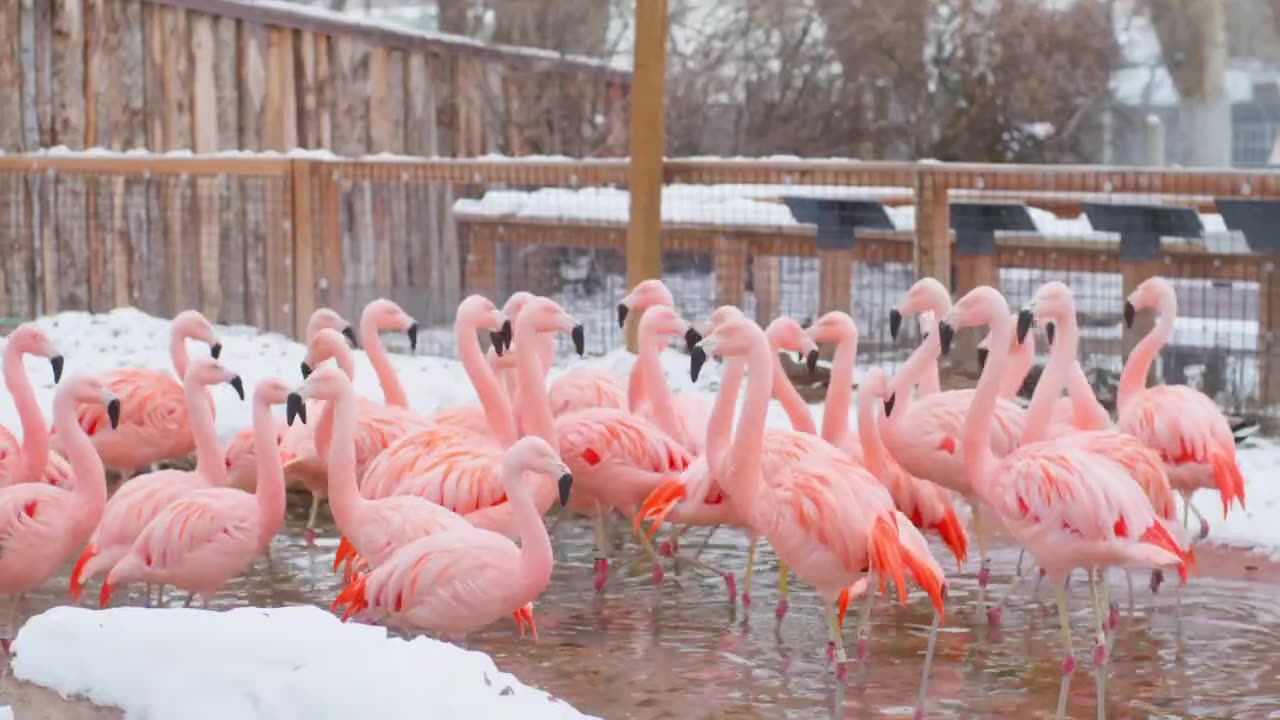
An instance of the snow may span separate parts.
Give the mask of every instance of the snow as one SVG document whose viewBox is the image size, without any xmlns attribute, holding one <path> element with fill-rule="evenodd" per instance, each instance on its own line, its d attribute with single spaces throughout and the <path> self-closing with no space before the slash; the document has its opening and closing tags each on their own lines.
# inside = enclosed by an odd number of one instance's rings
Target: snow
<svg viewBox="0 0 1280 720">
<path fill-rule="evenodd" d="M 0 720 L 14 720 L 14 716 L 12 711 L 9 706 L 0 706 Z"/>
<path fill-rule="evenodd" d="M 490 656 L 424 637 L 407 640 L 389 637 L 384 627 L 342 622 L 329 613 L 309 605 L 271 609 L 241 608 L 223 612 L 189 609 L 116 608 L 101 611 L 56 606 L 26 622 L 12 645 L 14 677 L 99 705 L 124 709 L 126 719 L 161 718 L 347 720 L 354 717 L 399 718 L 484 718 L 559 719 L 587 717 L 565 703 L 498 670 Z"/>
<path fill-rule="evenodd" d="M 1271 439 L 1251 439 L 1238 451 L 1238 461 L 1246 482 L 1247 511 L 1234 506 L 1225 520 L 1220 516 L 1221 500 L 1216 490 L 1201 490 L 1193 498 L 1196 508 L 1204 514 L 1210 525 L 1209 542 L 1260 551 L 1268 555 L 1272 560 L 1280 562 L 1280 523 L 1275 522 L 1280 510 L 1280 483 L 1267 481 L 1280 465 L 1280 444 Z"/>
</svg>

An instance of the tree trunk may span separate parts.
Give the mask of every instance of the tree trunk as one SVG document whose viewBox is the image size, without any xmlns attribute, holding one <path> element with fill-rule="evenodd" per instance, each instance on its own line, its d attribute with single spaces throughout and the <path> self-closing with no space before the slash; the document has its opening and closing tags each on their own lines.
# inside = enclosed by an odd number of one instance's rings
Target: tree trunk
<svg viewBox="0 0 1280 720">
<path fill-rule="evenodd" d="M 1225 12 L 1221 0 L 1153 0 L 1151 7 L 1152 20 L 1160 41 L 1165 62 L 1180 96 L 1180 133 L 1184 148 L 1181 160 L 1187 166 L 1231 166 L 1232 136 L 1231 105 L 1226 89 L 1225 74 L 1228 55 Z"/>
</svg>

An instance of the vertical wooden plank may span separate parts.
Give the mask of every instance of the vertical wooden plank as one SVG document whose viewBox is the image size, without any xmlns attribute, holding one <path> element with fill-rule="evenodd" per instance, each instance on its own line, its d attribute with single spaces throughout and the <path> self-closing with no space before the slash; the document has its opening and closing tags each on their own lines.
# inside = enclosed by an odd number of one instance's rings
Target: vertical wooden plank
<svg viewBox="0 0 1280 720">
<path fill-rule="evenodd" d="M 819 249 L 817 253 L 819 261 L 819 298 L 818 309 L 819 313 L 837 310 L 848 313 L 852 308 L 852 299 L 854 251 L 850 248 L 837 250 Z"/>
<path fill-rule="evenodd" d="M 463 245 L 452 208 L 455 201 L 455 186 L 451 184 L 442 184 L 439 216 L 440 220 L 440 247 L 439 262 L 443 269 L 438 296 L 442 305 L 442 313 L 451 314 L 461 300 L 463 291 L 462 252 Z"/>
<path fill-rule="evenodd" d="M 291 164 L 292 170 L 291 185 L 292 189 L 293 243 L 293 313 L 294 323 L 292 331 L 295 338 L 304 339 L 307 321 L 317 306 L 314 262 L 316 241 L 314 220 L 316 213 L 316 191 L 318 187 L 315 180 L 324 169 L 318 162 L 305 160 L 293 160 Z"/>
<path fill-rule="evenodd" d="M 55 144 L 64 145 L 72 149 L 83 149 L 85 142 L 85 44 L 83 21 L 83 0 L 55 0 L 53 4 L 52 93 L 54 131 L 53 138 Z"/>
<path fill-rule="evenodd" d="M 192 127 L 194 150 L 198 153 L 214 153 L 220 148 L 220 117 L 217 94 L 217 69 L 216 22 L 213 16 L 194 12 L 190 17 L 192 72 Z M 195 179 L 196 253 L 189 261 L 196 263 L 201 310 L 212 319 L 223 321 L 223 297 L 220 279 L 220 225 L 222 210 L 219 177 L 200 176 Z"/>
<path fill-rule="evenodd" d="M 486 235 L 481 235 L 469 227 L 464 231 L 467 238 L 468 254 L 467 252 L 465 274 L 468 293 L 480 294 L 493 299 L 497 289 L 496 266 L 496 244 L 493 238 Z"/>
<path fill-rule="evenodd" d="M 0 238 L 0 272 L 4 272 L 0 284 L 0 295 L 9 318 L 28 318 L 32 313 L 30 290 L 31 277 L 27 213 L 27 185 L 25 177 L 18 173 L 0 173 L 0 227 L 6 231 Z M 0 93 L 0 134 L 0 152 L 19 152 L 24 148 L 23 125 L 23 85 L 20 4 L 13 1 L 0 5 L 0 87 L 9 88 L 8 92 Z"/>
<path fill-rule="evenodd" d="M 332 148 L 332 110 L 333 106 L 332 83 L 330 64 L 330 41 L 327 35 L 314 35 L 315 51 L 315 98 L 316 106 L 314 120 L 316 131 L 316 147 Z"/>
<path fill-rule="evenodd" d="M 266 208 L 263 201 L 270 189 L 268 182 L 261 178 L 246 177 L 237 180 L 241 185 L 240 196 L 243 222 L 246 316 L 247 322 L 259 328 L 267 327 L 266 257 L 267 245 L 266 237 L 267 231 Z"/>
<path fill-rule="evenodd" d="M 1276 270 L 1280 267 L 1280 256 L 1270 255 L 1259 259 L 1261 270 L 1259 274 L 1259 325 L 1258 344 L 1260 368 L 1259 383 L 1260 400 L 1265 408 L 1280 404 L 1280 354 L 1276 353 L 1280 346 L 1280 279 Z"/>
<path fill-rule="evenodd" d="M 267 256 L 267 278 L 266 297 L 269 304 L 267 314 L 269 330 L 288 335 L 294 328 L 294 262 L 292 257 L 294 242 L 291 218 L 293 210 L 292 183 L 289 175 L 271 178 L 267 181 L 271 189 L 268 198 L 269 203 L 266 215 L 268 244 L 266 248 Z"/>
<path fill-rule="evenodd" d="M 110 22 L 118 28 L 119 45 L 115 75 L 122 89 L 113 102 L 110 136 L 114 147 L 124 149 L 144 147 L 146 143 L 147 124 L 145 114 L 147 54 L 144 14 L 140 0 L 112 1 L 108 3 Z M 133 293 L 132 242 L 146 231 L 147 194 L 144 179 L 137 177 L 113 179 L 111 190 L 111 227 L 115 230 L 112 241 L 111 268 L 114 306 L 138 304 L 139 300 Z"/>
<path fill-rule="evenodd" d="M 194 12 L 190 18 L 192 77 L 192 117 L 194 150 L 198 153 L 215 153 L 220 147 L 219 114 L 216 75 L 216 46 L 215 19 L 211 16 Z"/>
<path fill-rule="evenodd" d="M 143 179 L 143 190 L 146 199 L 137 210 L 130 206 L 130 221 L 131 231 L 130 262 L 132 270 L 130 277 L 133 301 L 140 309 L 151 314 L 162 315 L 170 311 L 169 296 L 163 258 L 165 243 L 165 200 L 170 194 L 167 185 L 172 182 L 171 178 L 150 176 Z"/>
<path fill-rule="evenodd" d="M 216 274 L 220 304 L 219 316 L 225 323 L 245 323 L 245 293 L 244 240 L 242 231 L 241 182 L 236 178 L 224 176 L 217 179 L 216 194 L 218 200 Z M 221 17 L 214 20 L 214 58 L 213 77 L 217 133 L 217 150 L 237 149 L 240 145 L 240 120 L 239 51 L 236 20 Z"/>
<path fill-rule="evenodd" d="M 11 1 L 0 4 L 0 88 L 7 88 L 6 92 L 0 93 L 0 134 L 0 152 L 20 152 L 23 148 L 22 124 L 23 106 L 23 94 L 21 90 L 23 83 L 21 56 L 21 23 L 19 3 Z"/>
<path fill-rule="evenodd" d="M 61 310 L 89 310 L 89 251 L 86 232 L 86 180 L 84 176 L 63 173 L 58 177 L 56 185 L 51 188 L 56 190 L 55 205 L 57 215 L 56 236 L 51 246 L 56 249 L 56 255 L 51 259 L 46 255 L 46 272 L 57 276 L 56 295 L 56 306 Z"/>
<path fill-rule="evenodd" d="M 763 327 L 779 315 L 781 277 L 779 256 L 753 254 L 752 259 L 752 271 L 753 287 L 756 304 L 756 321 Z"/>
<path fill-rule="evenodd" d="M 46 0 L 21 0 L 20 26 L 23 79 L 23 93 L 25 148 L 31 149 L 54 145 L 52 87 L 53 42 L 52 37 L 52 5 Z"/>
<path fill-rule="evenodd" d="M 334 107 L 333 124 L 333 149 L 337 154 L 350 157 L 360 156 L 368 152 L 369 144 L 369 47 L 366 43 L 343 36 L 334 36 L 330 42 L 333 49 L 332 67 Z"/>
<path fill-rule="evenodd" d="M 57 204 L 56 188 L 59 178 L 55 171 L 45 171 L 35 200 L 39 206 L 38 234 L 40 245 L 36 271 L 43 282 L 42 305 L 41 314 L 53 314 L 59 312 L 59 283 L 57 239 L 60 213 Z"/>
<path fill-rule="evenodd" d="M 345 274 L 342 264 L 343 228 L 341 213 L 342 205 L 341 188 L 337 171 L 326 167 L 320 175 L 320 188 L 317 193 L 320 200 L 323 241 L 315 248 L 316 266 L 321 274 L 317 281 L 323 289 L 323 302 L 329 307 L 345 312 L 346 298 L 344 294 Z"/>
<path fill-rule="evenodd" d="M 943 176 L 933 171 L 921 171 L 917 177 L 916 186 L 916 235 L 914 261 L 916 277 L 933 277 L 949 289 L 951 285 L 951 233 L 949 225 L 949 208 L 948 193 Z"/>
<path fill-rule="evenodd" d="M 146 61 L 145 70 L 145 89 L 146 147 L 153 151 L 164 151 L 172 148 L 167 136 L 163 110 L 166 104 L 165 69 L 166 57 L 167 31 L 165 27 L 165 16 L 169 8 L 149 3 L 143 5 L 142 9 L 145 26 Z"/>
<path fill-rule="evenodd" d="M 108 69 L 118 67 L 119 35 L 103 0 L 83 0 L 85 13 L 84 82 L 84 142 L 87 147 L 110 147 L 110 115 L 114 112 L 113 89 L 118 93 L 119 81 Z M 113 294 L 108 260 L 112 252 L 113 231 L 110 224 L 111 208 L 109 203 L 114 180 L 106 181 L 90 178 L 86 185 L 86 241 L 89 253 L 88 266 L 88 309 L 95 311 L 109 310 L 112 306 Z M 99 204 L 102 199 L 108 200 L 107 204 Z"/>
<path fill-rule="evenodd" d="M 270 28 L 267 37 L 267 62 L 263 136 L 264 150 L 288 151 L 297 147 L 297 108 L 293 43 L 293 31 L 281 28 Z"/>
<path fill-rule="evenodd" d="M 263 150 L 263 135 L 264 123 L 263 112 L 266 89 L 266 30 L 261 26 L 241 21 L 238 25 L 239 31 L 239 70 L 240 146 L 247 150 Z"/>
<path fill-rule="evenodd" d="M 244 320 L 260 329 L 267 326 L 267 305 L 265 273 L 266 229 L 265 209 L 261 200 L 265 196 L 266 182 L 258 178 L 239 178 L 229 181 L 234 187 L 231 196 L 237 203 L 233 210 L 241 215 L 242 233 L 237 242 L 242 246 L 241 264 L 226 268 L 226 275 L 243 273 Z M 240 147 L 249 150 L 263 150 L 264 132 L 264 111 L 267 80 L 267 49 L 266 30 L 263 26 L 246 22 L 238 22 L 238 54 Z"/>
<path fill-rule="evenodd" d="M 995 253 L 971 254 L 956 252 L 953 259 L 955 270 L 955 286 L 953 290 L 956 297 L 961 297 L 970 290 L 983 285 L 999 287 L 997 260 Z M 974 333 L 961 333 L 956 336 L 954 352 L 950 353 L 953 363 L 958 363 L 966 375 L 975 376 L 980 372 L 977 357 L 977 346 L 980 337 Z"/>
<path fill-rule="evenodd" d="M 715 302 L 717 306 L 727 304 L 742 306 L 744 297 L 747 269 L 747 255 L 744 243 L 730 237 L 720 236 L 716 238 L 713 254 L 713 270 L 715 277 L 716 291 Z"/>
<path fill-rule="evenodd" d="M 370 50 L 368 63 L 369 103 L 368 115 L 369 121 L 369 149 L 370 153 L 391 152 L 391 104 L 392 86 L 390 82 L 390 51 L 384 47 L 374 47 Z"/>
<path fill-rule="evenodd" d="M 293 44 L 296 69 L 296 89 L 298 105 L 297 120 L 298 145 L 307 148 L 320 148 L 317 121 L 316 54 L 316 36 L 309 32 L 299 31 L 294 34 Z"/>
<path fill-rule="evenodd" d="M 439 256 L 440 222 L 436 214 L 440 206 L 441 185 L 424 181 L 412 183 L 406 210 L 406 226 L 410 231 L 407 241 L 408 284 L 417 287 L 430 288 L 434 291 L 426 294 L 426 305 L 423 310 L 423 319 L 430 324 L 447 320 L 447 311 L 437 299 L 445 268 L 434 259 Z M 405 153 L 418 156 L 433 156 L 438 152 L 436 92 L 430 57 L 426 53 L 416 52 L 406 56 L 404 97 L 405 101 Z"/>
</svg>

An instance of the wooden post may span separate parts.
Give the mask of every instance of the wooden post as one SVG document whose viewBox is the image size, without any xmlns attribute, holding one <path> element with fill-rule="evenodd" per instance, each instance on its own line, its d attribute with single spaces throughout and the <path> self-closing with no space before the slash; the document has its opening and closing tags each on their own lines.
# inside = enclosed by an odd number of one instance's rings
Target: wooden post
<svg viewBox="0 0 1280 720">
<path fill-rule="evenodd" d="M 914 260 L 916 278 L 932 276 L 951 290 L 951 233 L 950 228 L 948 190 L 945 180 L 941 174 L 923 170 L 916 178 L 916 236 Z"/>
<path fill-rule="evenodd" d="M 756 303 L 756 320 L 763 328 L 779 315 L 780 305 L 781 279 L 780 256 L 755 254 L 751 258 L 753 287 Z"/>
<path fill-rule="evenodd" d="M 746 243 L 731 236 L 718 236 L 715 240 L 713 256 L 713 270 L 715 277 L 716 293 L 715 302 L 716 306 L 729 304 L 739 306 L 743 303 L 746 282 L 747 260 Z"/>
<path fill-rule="evenodd" d="M 819 283 L 820 293 L 818 310 L 820 314 L 832 311 L 841 311 L 847 313 L 852 312 L 852 296 L 854 263 L 854 251 L 851 247 L 847 249 L 818 249 L 817 253 L 819 260 Z"/>
<path fill-rule="evenodd" d="M 630 209 L 626 248 L 627 281 L 630 288 L 643 280 L 661 277 L 661 197 L 665 143 L 665 85 L 668 0 L 637 0 L 630 126 L 630 156 L 629 173 Z M 627 331 L 627 346 L 633 353 L 636 349 L 636 332 L 639 313 L 633 313 Z"/>
<path fill-rule="evenodd" d="M 300 340 L 304 339 L 307 323 L 317 305 L 316 300 L 317 289 L 315 279 L 314 265 L 316 238 L 315 224 L 317 183 L 312 180 L 326 169 L 321 167 L 312 172 L 317 163 L 309 160 L 292 160 L 291 164 L 292 174 L 291 182 L 292 206 L 294 296 L 292 304 L 294 336 Z"/>
<path fill-rule="evenodd" d="M 973 288 L 985 285 L 998 288 L 998 270 L 994 248 L 985 246 L 965 247 L 957 240 L 954 262 L 955 272 L 955 285 L 952 289 L 958 299 Z M 980 371 L 977 359 L 977 346 L 979 335 L 972 332 L 957 333 L 955 349 L 951 352 L 952 362 L 958 364 L 965 374 L 976 377 Z"/>
<path fill-rule="evenodd" d="M 1280 256 L 1270 255 L 1262 258 L 1259 288 L 1259 333 L 1257 349 L 1260 364 L 1259 387 L 1259 395 L 1264 406 L 1271 406 L 1280 403 L 1280 358 L 1277 358 L 1277 348 L 1280 348 L 1280 280 L 1276 276 L 1277 266 L 1280 266 Z"/>
</svg>

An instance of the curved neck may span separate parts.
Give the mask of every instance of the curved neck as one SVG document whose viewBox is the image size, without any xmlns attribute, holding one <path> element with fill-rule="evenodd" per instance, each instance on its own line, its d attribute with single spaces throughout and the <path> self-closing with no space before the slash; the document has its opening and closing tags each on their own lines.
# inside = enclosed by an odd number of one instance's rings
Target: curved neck
<svg viewBox="0 0 1280 720">
<path fill-rule="evenodd" d="M 869 393 L 859 392 L 856 405 L 858 437 L 863 454 L 863 464 L 875 476 L 882 479 L 887 476 L 888 466 L 886 454 L 879 431 L 879 420 L 875 408 L 876 398 L 871 397 Z"/>
<path fill-rule="evenodd" d="M 373 318 L 365 318 L 361 325 L 361 341 L 383 392 L 385 404 L 408 409 L 407 397 L 379 335 L 379 329 L 374 323 Z"/>
<path fill-rule="evenodd" d="M 551 543 L 542 517 L 537 509 L 527 481 L 534 479 L 504 459 L 502 468 L 503 480 L 512 511 L 515 533 L 520 540 L 521 571 L 524 576 L 526 585 L 537 594 L 544 588 L 551 571 L 553 560 Z M 546 481 L 543 477 L 537 481 Z"/>
<path fill-rule="evenodd" d="M 639 343 L 639 354 L 632 375 L 639 373 L 642 390 L 642 397 L 647 398 L 655 424 L 669 436 L 680 440 L 683 445 L 690 446 L 689 442 L 678 419 L 670 390 L 665 380 L 661 365 L 660 354 L 665 345 L 661 338 L 650 337 L 644 342 Z M 629 395 L 631 390 L 629 381 Z"/>
<path fill-rule="evenodd" d="M 940 339 L 937 332 L 931 332 L 911 354 L 894 376 L 891 383 L 896 405 L 895 410 L 886 420 L 889 427 L 895 427 L 901 418 L 906 416 L 911 404 L 913 388 L 928 374 L 938 372 L 938 361 L 941 355 Z"/>
<path fill-rule="evenodd" d="M 1073 412 L 1073 422 L 1076 427 L 1083 430 L 1101 430 L 1109 428 L 1111 424 L 1110 415 L 1097 399 L 1092 387 L 1079 362 L 1072 362 L 1071 370 L 1067 378 L 1067 389 Z"/>
<path fill-rule="evenodd" d="M 175 325 L 171 331 L 170 344 L 170 353 L 171 361 L 178 378 L 184 378 L 189 364 L 189 357 L 186 345 L 186 341 L 189 335 L 183 330 L 179 326 Z"/>
<path fill-rule="evenodd" d="M 516 359 L 517 371 L 521 392 L 524 427 L 525 432 L 541 437 L 554 447 L 559 447 L 545 384 L 545 370 L 539 352 L 519 352 Z M 523 314 L 517 320 L 516 336 L 534 339 L 530 348 L 541 348 L 544 344 L 543 334 L 536 331 L 531 321 L 521 322 L 527 316 Z"/>
<path fill-rule="evenodd" d="M 797 431 L 817 435 L 817 426 L 807 404 L 789 380 L 782 366 L 780 355 L 774 348 L 773 357 L 773 369 L 772 394 L 782 407 L 790 422 L 793 429 Z M 739 384 L 741 380 L 741 371 L 739 371 Z"/>
<path fill-rule="evenodd" d="M 1049 357 L 1037 383 L 1025 419 L 1021 444 L 1037 442 L 1047 438 L 1055 404 L 1060 395 L 1075 362 L 1078 345 L 1078 335 L 1074 313 L 1060 321 L 1055 321 L 1057 328 L 1057 336 L 1049 352 Z"/>
<path fill-rule="evenodd" d="M 322 458 L 326 456 L 329 450 L 333 432 L 334 420 L 334 402 L 324 402 L 314 432 L 314 444 L 317 455 Z M 334 362 L 353 383 L 354 381 L 354 359 L 350 350 L 342 346 L 333 355 Z"/>
<path fill-rule="evenodd" d="M 746 357 L 747 385 L 743 406 L 735 437 L 727 461 L 727 470 L 720 479 L 721 485 L 735 502 L 737 508 L 748 518 L 756 518 L 757 512 L 767 507 L 768 503 L 760 502 L 760 495 L 764 486 L 762 475 L 762 453 L 766 416 L 772 391 L 773 360 L 770 349 L 763 340 L 753 346 Z"/>
<path fill-rule="evenodd" d="M 208 478 L 212 487 L 225 487 L 228 483 L 225 460 L 214 425 L 214 418 L 209 388 L 194 382 L 185 382 L 183 389 L 186 402 L 188 419 L 196 448 L 196 473 Z"/>
<path fill-rule="evenodd" d="M 1131 397 L 1146 387 L 1151 366 L 1155 358 L 1171 336 L 1176 318 L 1176 311 L 1168 307 L 1160 307 L 1159 316 L 1152 330 L 1137 343 L 1122 370 L 1117 392 L 1117 408 L 1121 412 Z"/>
<path fill-rule="evenodd" d="M 54 410 L 54 424 L 59 436 L 75 482 L 71 492 L 95 520 L 99 517 L 106 502 L 107 493 L 104 466 L 95 448 L 85 432 L 80 426 L 75 401 L 68 395 L 55 397 Z"/>
<path fill-rule="evenodd" d="M 12 397 L 19 416 L 23 434 L 19 469 L 20 479 L 30 481 L 42 478 L 49 451 L 49 434 L 25 369 L 23 355 L 12 343 L 5 350 L 3 361 L 4 383 Z"/>
<path fill-rule="evenodd" d="M 254 402 L 252 423 L 257 467 L 257 483 L 255 495 L 259 511 L 260 543 L 265 546 L 277 532 L 284 519 L 285 501 L 284 479 L 279 450 L 276 444 L 275 426 L 270 404 L 265 402 Z"/>
<path fill-rule="evenodd" d="M 1004 375 L 1000 389 L 1000 398 L 1011 399 L 1016 397 L 1023 386 L 1034 364 L 1035 356 L 1035 349 L 1033 336 L 1029 334 L 1026 344 L 1015 344 L 1011 351 L 1008 371 Z M 1052 347 L 1049 353 L 1052 357 Z"/>
<path fill-rule="evenodd" d="M 935 355 L 934 362 L 928 364 L 919 378 L 918 391 L 922 396 L 941 391 L 940 368 Z M 936 328 L 936 320 L 946 315 L 950 308 L 949 302 L 946 306 L 940 306 L 935 310 L 922 313 L 919 317 L 920 332 L 924 335 L 925 340 L 934 336 Z"/>
<path fill-rule="evenodd" d="M 840 338 L 835 350 L 832 362 L 830 379 L 824 411 L 822 427 L 822 438 L 835 445 L 839 445 L 849 433 L 849 413 L 851 401 L 854 370 L 858 343 L 855 335 L 847 334 Z"/>
<path fill-rule="evenodd" d="M 518 438 L 510 401 L 493 370 L 485 359 L 475 325 L 460 318 L 455 322 L 455 337 L 461 363 L 477 394 L 490 429 L 504 447 L 510 446 Z"/>
<path fill-rule="evenodd" d="M 364 501 L 357 486 L 356 469 L 355 429 L 357 410 L 357 400 L 353 391 L 348 387 L 338 398 L 328 401 L 334 408 L 334 426 L 329 455 L 328 471 L 330 508 L 337 526 L 346 534 L 359 522 L 357 515 L 360 506 Z"/>
<path fill-rule="evenodd" d="M 1013 332 L 1012 321 L 1006 308 L 993 312 L 990 321 L 990 331 L 991 347 L 987 363 L 977 385 L 975 393 L 968 409 L 963 428 L 962 447 L 966 470 L 974 493 L 979 497 L 983 496 L 996 461 L 990 445 L 990 428 L 993 422 L 1000 381 L 1008 366 L 1010 345 Z"/>
<path fill-rule="evenodd" d="M 720 387 L 715 399 L 707 425 L 705 449 L 710 469 L 716 472 L 729 454 L 737 400 L 746 371 L 746 359 L 734 357 L 727 362 L 721 376 Z"/>
</svg>

